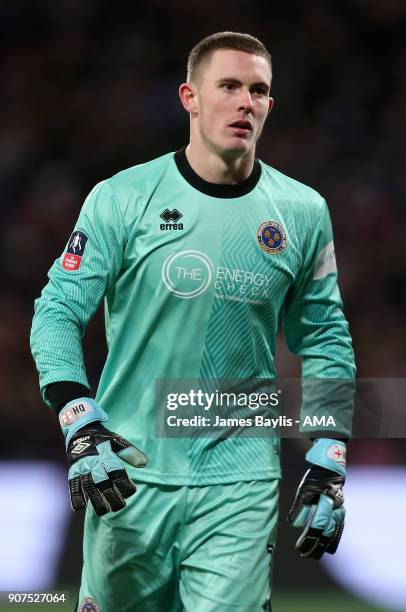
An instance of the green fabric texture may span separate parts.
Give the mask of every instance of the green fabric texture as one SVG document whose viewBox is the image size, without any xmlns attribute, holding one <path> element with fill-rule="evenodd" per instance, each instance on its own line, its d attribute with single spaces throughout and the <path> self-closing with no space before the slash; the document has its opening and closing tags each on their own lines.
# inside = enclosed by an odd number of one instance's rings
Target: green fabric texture
<svg viewBox="0 0 406 612">
<path fill-rule="evenodd" d="M 79 269 L 67 271 L 62 266 L 63 255 L 56 260 L 49 273 L 49 281 L 36 304 L 30 344 L 39 370 L 42 394 L 48 384 L 59 381 L 75 381 L 88 386 L 81 343 L 88 322 L 104 298 L 106 333 L 109 351 L 95 399 L 109 415 L 109 426 L 147 453 L 151 463 L 137 475 L 138 480 L 177 485 L 206 485 L 280 477 L 279 442 L 271 438 L 206 437 L 160 438 L 156 436 L 156 420 L 164 417 L 156 408 L 155 379 L 275 378 L 274 356 L 278 325 L 282 320 L 289 349 L 303 358 L 303 374 L 306 378 L 352 380 L 355 370 L 351 341 L 337 286 L 337 276 L 331 256 L 332 232 L 326 203 L 318 193 L 261 162 L 261 177 L 253 190 L 244 196 L 227 199 L 205 195 L 184 180 L 171 153 L 149 162 L 128 169 L 97 185 L 87 198 L 74 228 L 88 237 Z M 282 247 L 274 253 L 260 245 L 257 234 L 268 222 L 285 235 Z M 166 224 L 160 215 L 167 209 L 180 211 L 182 228 L 161 229 Z M 342 435 L 350 435 L 352 409 L 347 402 L 340 410 Z M 312 393 L 302 409 L 310 414 L 316 413 L 325 396 Z"/>
<path fill-rule="evenodd" d="M 87 598 L 93 598 L 101 611 L 140 612 L 180 612 L 184 610 L 202 612 L 223 612 L 234 610 L 242 612 L 260 612 L 270 594 L 273 551 L 276 538 L 278 502 L 278 480 L 258 482 L 242 482 L 233 484 L 195 487 L 140 484 L 137 493 L 127 500 L 127 507 L 118 513 L 97 517 L 89 506 L 86 514 L 84 544 L 84 562 L 79 604 Z M 138 471 L 130 467 L 130 476 L 136 479 Z"/>
</svg>

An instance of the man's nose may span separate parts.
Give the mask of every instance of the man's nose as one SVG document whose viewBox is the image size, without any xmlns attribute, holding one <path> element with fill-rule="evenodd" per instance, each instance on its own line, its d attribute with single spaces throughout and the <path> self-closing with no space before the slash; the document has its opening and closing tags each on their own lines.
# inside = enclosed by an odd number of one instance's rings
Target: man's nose
<svg viewBox="0 0 406 612">
<path fill-rule="evenodd" d="M 249 90 L 242 90 L 239 100 L 239 110 L 244 110 L 247 112 L 251 111 L 253 106 L 251 94 Z"/>
</svg>

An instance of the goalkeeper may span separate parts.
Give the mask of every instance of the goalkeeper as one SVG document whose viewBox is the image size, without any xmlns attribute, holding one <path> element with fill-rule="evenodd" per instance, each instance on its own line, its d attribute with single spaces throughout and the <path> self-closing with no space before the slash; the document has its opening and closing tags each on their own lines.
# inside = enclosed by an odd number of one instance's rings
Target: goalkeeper
<svg viewBox="0 0 406 612">
<path fill-rule="evenodd" d="M 84 562 L 77 610 L 133 612 L 200 612 L 271 610 L 271 578 L 277 530 L 280 439 L 275 437 L 160 437 L 156 435 L 155 380 L 161 379 L 275 379 L 274 355 L 279 321 L 283 322 L 288 348 L 302 358 L 303 380 L 353 380 L 355 370 L 351 341 L 338 289 L 331 224 L 326 203 L 318 193 L 255 158 L 255 146 L 274 101 L 270 96 L 271 58 L 263 43 L 249 35 L 225 32 L 202 39 L 189 54 L 187 80 L 179 89 L 181 101 L 190 118 L 190 144 L 185 148 L 123 171 L 97 185 L 88 196 L 63 253 L 49 271 L 49 281 L 35 305 L 31 342 L 45 402 L 58 413 L 69 462 L 69 484 L 73 510 L 86 509 L 83 552 Z M 344 407 L 336 416 L 337 427 L 307 428 L 302 434 L 315 441 L 306 457 L 310 466 L 299 487 L 288 521 L 299 528 L 297 550 L 305 557 L 319 558 L 324 552 L 333 553 L 338 545 L 344 522 L 345 441 L 350 437 L 350 409 Z M 104 298 L 108 355 L 95 397 L 87 381 L 81 342 L 87 324 Z M 306 393 L 301 413 L 318 414 L 325 398 L 316 390 Z"/>
</svg>

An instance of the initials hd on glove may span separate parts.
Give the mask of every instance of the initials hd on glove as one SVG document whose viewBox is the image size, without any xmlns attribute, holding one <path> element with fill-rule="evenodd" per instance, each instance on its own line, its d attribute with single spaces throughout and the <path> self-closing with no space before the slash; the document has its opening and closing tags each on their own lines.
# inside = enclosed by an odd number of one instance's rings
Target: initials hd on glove
<svg viewBox="0 0 406 612">
<path fill-rule="evenodd" d="M 337 440 L 320 438 L 315 440 L 313 447 L 306 453 L 306 460 L 313 465 L 305 474 L 299 486 L 291 509 L 288 515 L 288 521 L 292 526 L 304 529 L 295 546 L 302 556 L 307 558 L 320 559 L 325 552 L 334 554 L 339 544 L 344 527 L 344 521 L 345 515 L 343 489 L 346 473 L 346 444 Z"/>
<path fill-rule="evenodd" d="M 136 487 L 132 480 L 127 475 L 123 461 L 137 468 L 144 467 L 148 462 L 147 456 L 118 434 L 110 431 L 103 426 L 101 422 L 108 420 L 108 415 L 92 398 L 82 397 L 68 403 L 61 411 L 59 415 L 60 424 L 65 438 L 65 444 L 70 468 L 68 477 L 72 509 L 77 510 L 84 508 L 89 498 L 97 515 L 101 516 L 110 511 L 117 511 L 125 507 L 125 499 L 131 496 L 136 491 Z"/>
</svg>

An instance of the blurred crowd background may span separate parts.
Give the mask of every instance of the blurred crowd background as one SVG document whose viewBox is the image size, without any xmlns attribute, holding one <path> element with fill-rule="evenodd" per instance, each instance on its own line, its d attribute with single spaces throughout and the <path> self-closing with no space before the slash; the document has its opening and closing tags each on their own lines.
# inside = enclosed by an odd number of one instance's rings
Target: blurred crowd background
<svg viewBox="0 0 406 612">
<path fill-rule="evenodd" d="M 259 157 L 281 171 L 317 189 L 328 201 L 333 222 L 341 289 L 357 356 L 358 376 L 366 378 L 403 378 L 406 364 L 406 259 L 405 255 L 406 205 L 405 163 L 406 159 L 406 3 L 402 0 L 287 0 L 276 3 L 268 0 L 207 2 L 148 0 L 115 3 L 102 0 L 17 1 L 0 3 L 0 272 L 1 278 L 0 311 L 1 406 L 0 455 L 1 459 L 51 459 L 64 462 L 62 440 L 53 414 L 43 406 L 28 342 L 34 299 L 41 293 L 49 267 L 64 248 L 85 197 L 94 184 L 120 170 L 177 149 L 188 141 L 188 118 L 180 104 L 176 88 L 185 78 L 186 53 L 204 35 L 223 30 L 247 31 L 261 39 L 272 53 L 274 72 L 272 94 L 276 102 L 258 148 Z M 375 442 L 355 441 L 351 457 L 355 463 L 406 463 L 404 439 Z M 95 387 L 105 356 L 101 313 L 88 326 L 84 347 L 90 379 Z M 297 363 L 281 349 L 281 375 L 297 373 Z M 286 469 L 295 462 L 291 450 Z"/>
</svg>

